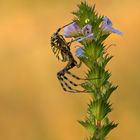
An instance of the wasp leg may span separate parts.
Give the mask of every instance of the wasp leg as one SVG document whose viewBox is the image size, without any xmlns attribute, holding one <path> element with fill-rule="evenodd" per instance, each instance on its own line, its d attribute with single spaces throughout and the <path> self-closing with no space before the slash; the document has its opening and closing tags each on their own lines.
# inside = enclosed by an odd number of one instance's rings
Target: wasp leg
<svg viewBox="0 0 140 140">
<path fill-rule="evenodd" d="M 79 86 L 79 84 L 77 84 L 70 80 L 65 76 L 63 76 L 64 79 L 68 81 L 68 82 L 74 86 Z"/>
<path fill-rule="evenodd" d="M 72 84 L 74 86 L 78 86 L 78 85 L 69 80 L 68 79 L 65 75 L 67 72 L 69 73 L 71 72 L 68 72 L 68 71 L 77 65 L 77 63 L 74 59 L 70 51 L 69 53 L 68 56 L 69 54 L 69 59 L 68 63 L 65 68 L 60 71 L 57 73 L 57 77 L 60 82 L 62 87 L 65 91 L 77 93 L 78 92 L 87 92 L 84 90 L 82 91 L 73 89 L 73 88 L 70 87 L 72 86 L 68 86 L 70 85 L 64 80 L 68 80 L 66 81 L 70 82 L 71 85 Z M 66 89 L 67 87 L 68 89 L 69 90 Z M 80 78 L 79 79 L 80 81 Z"/>
<path fill-rule="evenodd" d="M 82 85 L 86 84 L 86 82 L 78 84 L 77 84 L 70 80 L 65 76 L 64 77 L 64 74 L 62 78 L 67 81 L 72 85 L 76 87 L 78 86 L 82 86 Z"/>
<path fill-rule="evenodd" d="M 64 91 L 65 91 L 73 93 L 87 93 L 87 91 L 85 90 L 81 90 L 83 91 L 74 89 L 70 86 L 69 86 L 67 82 L 64 82 L 66 81 L 62 78 L 63 76 L 62 75 L 60 76 L 59 74 L 58 79 L 59 80 L 62 87 Z M 77 86 L 79 85 L 74 85 Z M 71 82 L 72 82 L 72 81 L 71 80 Z"/>
<path fill-rule="evenodd" d="M 71 24 L 75 22 L 74 21 L 72 22 L 71 22 L 67 24 L 60 28 L 59 27 L 56 33 L 59 33 L 62 29 Z"/>
<path fill-rule="evenodd" d="M 81 78 L 75 75 L 68 71 L 66 73 L 70 75 L 74 78 L 78 80 L 87 80 L 82 78 Z"/>
<path fill-rule="evenodd" d="M 65 76 L 61 77 L 64 78 L 62 79 L 67 81 L 72 85 L 76 87 L 78 86 L 82 86 L 86 84 L 86 82 L 80 83 L 81 84 L 76 84 L 72 81 L 70 80 Z"/>
<path fill-rule="evenodd" d="M 86 78 L 81 78 L 75 75 L 68 71 L 66 73 L 70 75 L 74 78 L 78 80 L 96 80 L 101 78 L 90 78 L 92 79 Z"/>
<path fill-rule="evenodd" d="M 62 80 L 66 80 L 67 81 L 72 85 L 76 87 L 79 86 L 83 86 L 87 84 L 87 82 L 79 83 L 81 84 L 75 84 L 73 81 L 69 80 L 65 75 L 64 77 L 63 75 Z M 86 90 L 86 92 L 87 92 L 87 91 Z"/>
<path fill-rule="evenodd" d="M 64 84 L 62 80 L 58 78 L 59 81 L 63 90 L 66 91 L 68 90 L 66 89 Z"/>
<path fill-rule="evenodd" d="M 70 80 L 65 76 L 66 71 L 67 72 L 66 68 L 68 67 L 65 68 L 61 71 L 57 73 L 57 77 L 60 82 L 61 85 L 64 91 L 70 92 L 73 93 L 80 93 L 84 92 L 84 93 L 88 91 L 84 90 L 80 91 L 82 90 L 78 90 L 74 89 L 70 86 L 69 85 L 66 81 L 67 81 L 74 86 L 80 86 L 80 83 L 79 85 L 77 84 L 76 84 Z"/>
<path fill-rule="evenodd" d="M 80 59 L 80 63 L 75 66 L 78 68 L 80 68 L 82 64 L 82 61 Z"/>
<path fill-rule="evenodd" d="M 67 90 L 68 92 L 77 93 L 84 93 L 88 91 L 84 90 L 79 90 L 75 89 L 68 85 L 68 84 L 63 78 L 63 82 L 65 85 L 69 90 Z M 78 85 L 77 84 L 77 86 L 78 86 Z"/>
</svg>

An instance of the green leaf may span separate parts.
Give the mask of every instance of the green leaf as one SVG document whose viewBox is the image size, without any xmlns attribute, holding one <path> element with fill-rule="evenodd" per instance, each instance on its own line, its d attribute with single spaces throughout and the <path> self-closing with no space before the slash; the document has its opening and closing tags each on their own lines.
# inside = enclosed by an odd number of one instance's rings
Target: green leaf
<svg viewBox="0 0 140 140">
<path fill-rule="evenodd" d="M 110 73 L 102 67 L 97 64 L 94 69 L 89 70 L 89 72 L 87 74 L 88 79 L 98 78 L 95 80 L 90 80 L 89 83 L 90 83 L 96 87 L 96 88 L 100 89 L 103 85 L 107 83 L 109 78 L 110 78 L 111 74 L 112 73 Z"/>
<path fill-rule="evenodd" d="M 75 15 L 74 21 L 75 20 L 77 22 L 80 27 L 83 27 L 86 23 L 87 25 L 86 21 L 89 20 L 90 23 L 94 22 L 96 17 L 95 14 L 95 4 L 93 7 L 89 6 L 86 2 L 81 2 L 80 6 L 79 4 L 78 7 L 78 11 L 72 13 Z"/>
<path fill-rule="evenodd" d="M 90 93 L 93 97 L 94 98 L 98 97 L 97 96 L 97 91 L 96 87 L 92 84 L 88 82 L 82 85 L 82 86 L 86 91 L 90 92 Z"/>
<path fill-rule="evenodd" d="M 105 126 L 109 124 L 110 122 L 109 118 L 107 117 L 105 117 L 102 121 L 102 125 Z"/>
<path fill-rule="evenodd" d="M 100 43 L 104 41 L 107 37 L 109 37 L 110 34 L 101 34 L 98 39 L 97 42 Z"/>
<path fill-rule="evenodd" d="M 109 82 L 108 82 L 102 87 L 102 91 L 103 95 L 102 96 L 103 100 L 108 100 L 108 99 L 113 92 L 114 91 L 118 88 L 118 86 L 114 86 Z"/>
<path fill-rule="evenodd" d="M 116 128 L 118 124 L 116 124 L 113 122 L 110 123 L 102 127 L 100 131 L 100 134 L 99 134 L 101 138 L 105 138 L 111 130 L 115 128 L 115 126 Z"/>
<path fill-rule="evenodd" d="M 100 99 L 95 100 L 89 105 L 89 109 L 92 113 L 93 115 L 96 119 L 97 120 L 101 121 L 102 120 L 103 120 L 106 115 L 110 112 L 111 112 L 112 109 L 110 104 L 108 103 L 104 100 L 103 101 L 100 97 Z"/>
<path fill-rule="evenodd" d="M 109 54 L 106 54 L 104 58 L 105 60 L 103 66 L 104 68 L 108 62 L 113 58 L 113 56 L 109 56 Z"/>
<path fill-rule="evenodd" d="M 93 135 L 96 129 L 96 125 L 94 125 L 90 122 L 88 121 L 78 121 L 81 125 L 87 129 L 91 135 Z"/>
</svg>

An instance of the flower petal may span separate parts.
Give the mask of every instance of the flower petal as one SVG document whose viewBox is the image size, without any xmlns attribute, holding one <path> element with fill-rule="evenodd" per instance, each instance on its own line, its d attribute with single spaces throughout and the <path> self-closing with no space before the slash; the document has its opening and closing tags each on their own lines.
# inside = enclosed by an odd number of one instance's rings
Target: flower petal
<svg viewBox="0 0 140 140">
<path fill-rule="evenodd" d="M 89 40 L 93 38 L 94 38 L 94 34 L 92 33 L 88 35 L 83 37 L 78 37 L 76 41 L 76 42 L 80 42 L 84 40 Z"/>
<path fill-rule="evenodd" d="M 84 57 L 84 50 L 83 52 L 84 46 L 83 46 L 79 48 L 78 48 L 75 53 L 76 56 L 79 57 Z"/>
<path fill-rule="evenodd" d="M 101 30 L 105 33 L 115 33 L 120 35 L 124 34 L 122 32 L 116 29 L 111 25 L 113 25 L 111 20 L 107 17 L 103 17 L 103 22 L 102 23 Z"/>
<path fill-rule="evenodd" d="M 84 35 L 86 36 L 92 33 L 92 25 L 89 24 L 85 25 L 82 29 L 83 36 Z"/>
<path fill-rule="evenodd" d="M 111 20 L 107 17 L 105 17 L 107 16 L 103 17 L 103 25 L 107 25 L 112 26 L 113 25 Z"/>
<path fill-rule="evenodd" d="M 113 28 L 110 30 L 114 33 L 121 35 L 122 35 L 124 34 L 120 31 L 114 28 Z"/>
<path fill-rule="evenodd" d="M 64 37 L 68 38 L 72 37 L 76 34 L 78 34 L 81 30 L 79 26 L 78 26 L 76 22 L 73 22 L 73 23 L 69 25 L 64 28 L 64 34 L 63 32 Z"/>
</svg>

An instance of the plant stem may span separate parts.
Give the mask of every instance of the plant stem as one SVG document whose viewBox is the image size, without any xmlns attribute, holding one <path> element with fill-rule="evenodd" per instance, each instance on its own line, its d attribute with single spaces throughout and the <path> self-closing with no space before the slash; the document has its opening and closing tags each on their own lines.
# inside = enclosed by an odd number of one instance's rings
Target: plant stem
<svg viewBox="0 0 140 140">
<path fill-rule="evenodd" d="M 81 53 L 82 54 L 77 57 L 88 67 L 88 71 L 86 74 L 86 79 L 89 79 L 98 78 L 94 80 L 88 80 L 82 87 L 86 90 L 90 92 L 92 99 L 90 103 L 89 105 L 88 103 L 88 115 L 85 121 L 79 121 L 79 123 L 85 127 L 90 133 L 91 134 L 90 139 L 91 140 L 105 140 L 109 132 L 117 126 L 118 125 L 113 122 L 109 120 L 108 114 L 112 111 L 112 108 L 109 99 L 109 98 L 115 89 L 116 90 L 117 86 L 114 86 L 110 80 L 111 73 L 106 69 L 107 63 L 111 60 L 112 56 L 111 56 L 107 53 L 106 44 L 105 46 L 104 42 L 106 39 L 112 32 L 118 34 L 123 34 L 118 30 L 114 29 L 112 26 L 112 22 L 106 17 L 102 16 L 98 16 L 97 12 L 95 10 L 95 4 L 93 7 L 88 5 L 85 1 L 80 3 L 82 4 L 78 5 L 78 11 L 72 13 L 75 15 L 74 22 L 76 22 L 78 26 L 84 30 L 89 27 L 88 32 L 92 28 L 91 34 L 93 34 L 93 39 L 90 38 L 86 40 L 82 40 L 80 43 L 82 44 Z"/>
</svg>

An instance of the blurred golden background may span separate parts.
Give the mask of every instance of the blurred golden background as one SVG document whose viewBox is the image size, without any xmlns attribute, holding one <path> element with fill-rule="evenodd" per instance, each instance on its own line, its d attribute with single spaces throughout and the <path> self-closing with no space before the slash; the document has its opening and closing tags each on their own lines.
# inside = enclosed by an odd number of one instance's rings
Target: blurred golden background
<svg viewBox="0 0 140 140">
<path fill-rule="evenodd" d="M 87 104 L 89 100 L 89 95 L 83 94 L 67 94 L 62 90 L 56 77 L 56 73 L 65 65 L 57 61 L 50 47 L 50 36 L 57 28 L 70 22 L 73 17 L 71 12 L 76 10 L 76 5 L 81 1 L 79 0 L 15 0 L 0 0 L 0 140 L 84 140 L 88 135 L 87 131 L 76 121 L 83 119 L 86 115 Z M 118 45 L 108 50 L 114 57 L 108 67 L 112 73 L 112 81 L 119 86 L 118 90 L 112 95 L 111 100 L 114 109 L 110 116 L 112 120 L 119 123 L 119 126 L 111 132 L 107 139 L 114 140 L 140 140 L 140 76 L 140 43 L 139 39 L 140 31 L 140 10 L 140 0 L 89 0 L 88 2 L 92 4 L 96 3 L 96 9 L 101 14 L 107 15 L 113 22 L 115 27 L 124 32 L 124 36 L 119 36 L 112 34 L 106 43 L 109 44 L 114 44 Z M 86 70 L 83 66 L 82 68 L 81 77 Z M 79 70 L 75 69 L 75 73 L 79 74 Z"/>
</svg>

